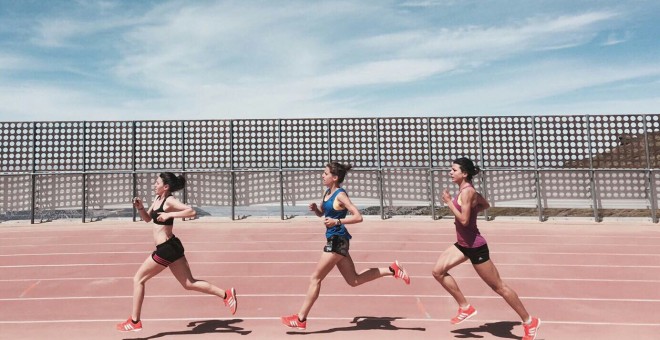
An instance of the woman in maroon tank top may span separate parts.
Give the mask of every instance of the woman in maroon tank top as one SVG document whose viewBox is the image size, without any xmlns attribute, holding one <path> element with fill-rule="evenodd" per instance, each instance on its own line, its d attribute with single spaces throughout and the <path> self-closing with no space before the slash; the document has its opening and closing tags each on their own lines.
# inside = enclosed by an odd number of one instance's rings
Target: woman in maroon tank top
<svg viewBox="0 0 660 340">
<path fill-rule="evenodd" d="M 490 207 L 488 201 L 476 191 L 472 184 L 472 178 L 481 171 L 469 158 L 458 158 L 453 162 L 450 172 L 451 180 L 459 186 L 459 191 L 455 198 L 452 198 L 447 189 L 444 190 L 442 199 L 455 216 L 455 223 L 457 238 L 457 242 L 442 253 L 433 269 L 433 276 L 447 291 L 455 299 L 459 306 L 458 314 L 449 321 L 453 324 L 458 324 L 478 314 L 476 309 L 468 303 L 453 277 L 447 272 L 451 269 L 469 259 L 477 273 L 482 279 L 487 284 L 509 304 L 522 319 L 525 333 L 523 340 L 530 340 L 535 339 L 537 330 L 541 323 L 540 319 L 529 315 L 515 291 L 505 284 L 500 277 L 497 269 L 491 260 L 487 244 L 477 227 L 476 218 L 478 213 Z"/>
</svg>

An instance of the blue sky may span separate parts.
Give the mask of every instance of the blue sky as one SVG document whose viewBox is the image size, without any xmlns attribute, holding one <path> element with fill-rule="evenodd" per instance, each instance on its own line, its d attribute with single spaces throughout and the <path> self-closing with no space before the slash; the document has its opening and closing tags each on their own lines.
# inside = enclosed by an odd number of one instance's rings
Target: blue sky
<svg viewBox="0 0 660 340">
<path fill-rule="evenodd" d="M 658 114 L 660 106 L 660 1 L 471 0 L 347 1 L 64 1 L 0 0 L 0 121 L 53 120 L 112 120 L 425 116 L 609 114 Z"/>
</svg>

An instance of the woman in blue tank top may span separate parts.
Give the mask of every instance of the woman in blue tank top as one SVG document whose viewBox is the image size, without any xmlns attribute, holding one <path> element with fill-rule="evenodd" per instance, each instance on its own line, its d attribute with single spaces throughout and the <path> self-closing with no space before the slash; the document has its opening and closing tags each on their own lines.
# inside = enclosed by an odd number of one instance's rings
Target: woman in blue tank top
<svg viewBox="0 0 660 340">
<path fill-rule="evenodd" d="M 327 164 L 322 175 L 323 183 L 328 189 L 325 193 L 320 207 L 315 203 L 309 204 L 309 209 L 319 217 L 324 216 L 323 223 L 325 227 L 326 243 L 315 271 L 312 276 L 306 297 L 299 313 L 281 318 L 283 324 L 289 327 L 301 329 L 306 329 L 306 319 L 314 303 L 319 296 L 321 283 L 331 270 L 336 266 L 348 284 L 354 287 L 381 277 L 388 276 L 403 279 L 406 284 L 410 284 L 410 277 L 396 260 L 389 267 L 379 268 L 371 268 L 359 274 L 356 272 L 354 263 L 349 253 L 349 244 L 352 237 L 346 228 L 346 224 L 353 224 L 362 222 L 363 218 L 358 209 L 353 205 L 346 192 L 340 185 L 343 181 L 347 172 L 351 169 L 351 165 L 345 165 L 335 162 Z M 352 213 L 348 218 L 347 212 Z"/>
</svg>

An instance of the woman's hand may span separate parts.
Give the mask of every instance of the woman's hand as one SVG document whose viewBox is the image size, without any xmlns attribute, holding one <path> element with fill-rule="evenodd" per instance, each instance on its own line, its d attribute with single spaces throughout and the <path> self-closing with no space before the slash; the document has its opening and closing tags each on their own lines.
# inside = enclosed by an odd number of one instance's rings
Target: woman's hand
<svg viewBox="0 0 660 340">
<path fill-rule="evenodd" d="M 339 225 L 339 219 L 335 219 L 326 217 L 324 220 L 324 224 L 326 227 L 327 228 L 333 227 Z"/>
<path fill-rule="evenodd" d="M 309 205 L 309 210 L 312 211 L 315 215 L 319 216 L 319 217 L 323 215 L 323 212 L 321 211 L 316 203 L 312 203 L 310 204 Z"/>
<path fill-rule="evenodd" d="M 442 198 L 443 202 L 447 205 L 449 205 L 452 200 L 452 198 L 448 190 L 448 189 L 445 188 L 443 191 Z"/>
<path fill-rule="evenodd" d="M 157 219 L 160 222 L 164 222 L 169 219 L 173 217 L 170 216 L 170 213 L 164 212 L 160 213 L 159 212 Z"/>
<path fill-rule="evenodd" d="M 144 210 L 144 208 L 142 200 L 138 197 L 134 197 L 133 200 L 133 206 L 138 210 Z"/>
</svg>

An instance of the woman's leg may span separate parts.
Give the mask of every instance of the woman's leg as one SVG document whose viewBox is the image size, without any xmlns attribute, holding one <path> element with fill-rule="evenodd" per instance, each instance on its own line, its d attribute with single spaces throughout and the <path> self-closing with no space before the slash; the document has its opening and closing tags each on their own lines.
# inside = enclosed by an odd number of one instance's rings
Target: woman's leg
<svg viewBox="0 0 660 340">
<path fill-rule="evenodd" d="M 145 282 L 165 269 L 165 267 L 157 263 L 149 256 L 143 263 L 134 276 L 133 281 L 134 290 L 133 297 L 133 307 L 131 317 L 135 321 L 140 321 L 141 309 L 143 303 L 145 292 Z"/>
<path fill-rule="evenodd" d="M 515 312 L 519 315 L 523 322 L 527 322 L 529 320 L 530 316 L 523 305 L 516 292 L 505 284 L 501 279 L 497 269 L 491 260 L 484 262 L 484 263 L 473 265 L 479 276 L 498 294 L 503 297 L 508 304 L 513 308 Z"/>
<path fill-rule="evenodd" d="M 370 268 L 365 270 L 359 274 L 356 272 L 354 263 L 349 253 L 348 255 L 342 258 L 337 264 L 337 266 L 341 274 L 349 285 L 353 287 L 357 286 L 384 276 L 392 276 L 393 272 L 388 268 Z"/>
<path fill-rule="evenodd" d="M 344 258 L 343 256 L 335 253 L 327 252 L 323 252 L 315 270 L 311 278 L 306 298 L 298 314 L 298 320 L 305 321 L 312 307 L 319 295 L 322 281 L 328 274 L 336 264 Z"/>
<path fill-rule="evenodd" d="M 170 264 L 169 268 L 175 277 L 186 290 L 192 290 L 220 297 L 225 299 L 225 291 L 203 280 L 198 280 L 193 277 L 191 271 L 188 261 L 185 257 L 182 257 Z"/>
<path fill-rule="evenodd" d="M 453 277 L 449 275 L 448 271 L 459 264 L 465 262 L 467 258 L 454 244 L 444 251 L 438 259 L 433 269 L 432 274 L 435 278 L 456 301 L 459 305 L 459 307 L 464 308 L 468 306 L 468 303 Z"/>
</svg>

